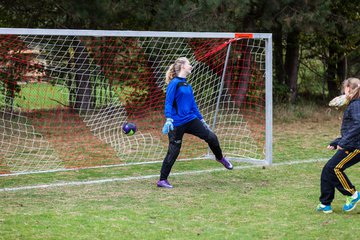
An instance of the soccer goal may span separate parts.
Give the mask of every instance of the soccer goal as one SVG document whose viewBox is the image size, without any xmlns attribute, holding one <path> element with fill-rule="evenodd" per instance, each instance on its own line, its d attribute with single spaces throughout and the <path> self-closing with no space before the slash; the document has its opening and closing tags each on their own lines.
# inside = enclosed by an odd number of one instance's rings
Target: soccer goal
<svg viewBox="0 0 360 240">
<path fill-rule="evenodd" d="M 34 29 L 0 28 L 0 175 L 13 174 L 129 164 L 139 164 L 161 162 L 166 154 L 168 141 L 166 136 L 160 132 L 164 123 L 165 71 L 179 57 L 187 57 L 194 68 L 187 81 L 192 85 L 200 111 L 218 137 L 225 156 L 234 161 L 247 161 L 264 164 L 272 164 L 272 34 L 243 33 L 123 31 Z M 179 160 L 214 158 L 205 143 L 194 137 L 185 135 Z M 121 132 L 121 126 L 126 122 L 136 123 L 138 131 L 129 137 Z"/>
</svg>

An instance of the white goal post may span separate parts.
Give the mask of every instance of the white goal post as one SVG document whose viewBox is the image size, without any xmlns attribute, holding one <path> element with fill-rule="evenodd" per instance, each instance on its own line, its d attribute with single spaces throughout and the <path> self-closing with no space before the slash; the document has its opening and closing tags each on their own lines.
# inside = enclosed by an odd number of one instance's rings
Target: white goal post
<svg viewBox="0 0 360 240">
<path fill-rule="evenodd" d="M 188 57 L 194 69 L 188 80 L 192 86 L 200 111 L 218 137 L 225 156 L 233 161 L 243 161 L 268 165 L 272 163 L 272 35 L 267 33 L 169 32 L 147 31 L 126 31 L 0 28 L 0 175 L 17 174 L 94 167 L 161 162 L 166 154 L 168 141 L 166 136 L 160 133 L 164 121 L 165 73 L 169 65 L 179 57 Z M 205 143 L 191 136 L 185 136 L 179 160 L 213 158 Z M 123 135 L 120 127 L 126 122 L 134 122 L 139 130 L 132 136 Z"/>
</svg>

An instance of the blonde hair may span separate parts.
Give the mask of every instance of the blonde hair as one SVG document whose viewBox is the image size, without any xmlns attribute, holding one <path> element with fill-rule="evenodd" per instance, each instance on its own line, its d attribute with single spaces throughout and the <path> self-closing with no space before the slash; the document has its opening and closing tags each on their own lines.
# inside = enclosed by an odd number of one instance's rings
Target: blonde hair
<svg viewBox="0 0 360 240">
<path fill-rule="evenodd" d="M 357 78 L 349 78 L 345 80 L 344 79 L 342 86 L 344 90 L 345 87 L 349 87 L 350 88 L 349 95 L 347 97 L 349 101 L 353 100 L 354 99 L 360 98 L 360 80 Z"/>
<path fill-rule="evenodd" d="M 176 59 L 174 63 L 170 65 L 166 73 L 165 83 L 168 84 L 169 84 L 170 81 L 179 74 L 182 65 L 189 61 L 186 57 L 181 57 L 177 59 Z"/>
</svg>

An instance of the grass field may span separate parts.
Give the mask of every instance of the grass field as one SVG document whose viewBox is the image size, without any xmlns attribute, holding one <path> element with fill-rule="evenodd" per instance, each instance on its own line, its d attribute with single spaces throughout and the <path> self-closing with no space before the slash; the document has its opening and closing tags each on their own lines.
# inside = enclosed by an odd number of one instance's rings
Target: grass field
<svg viewBox="0 0 360 240">
<path fill-rule="evenodd" d="M 315 208 L 318 202 L 320 173 L 325 160 L 308 162 L 304 160 L 330 157 L 332 153 L 324 150 L 328 142 L 338 133 L 341 113 L 330 112 L 326 109 L 306 106 L 307 108 L 275 108 L 274 131 L 274 165 L 269 167 L 255 166 L 237 162 L 235 169 L 231 171 L 224 170 L 217 162 L 206 160 L 176 162 L 170 180 L 175 189 L 159 189 L 155 186 L 160 168 L 160 164 L 126 166 L 114 168 L 92 169 L 52 173 L 0 177 L 0 239 L 346 239 L 353 238 L 360 229 L 359 221 L 360 207 L 346 214 L 340 210 L 346 199 L 337 192 L 333 205 L 334 213 L 329 215 L 315 212 Z M 359 166 L 356 165 L 346 171 L 355 186 L 360 184 Z M 15 188 L 27 186 L 38 186 L 43 184 L 51 187 L 12 191 L 4 191 L 4 188 Z M 95 181 L 106 181 L 101 183 Z"/>
<path fill-rule="evenodd" d="M 5 192 L 1 193 L 0 207 L 1 211 L 0 223 L 1 239 L 342 239 L 351 238 L 360 228 L 358 223 L 360 208 L 346 214 L 340 211 L 345 198 L 338 196 L 333 205 L 335 213 L 328 215 L 314 212 L 319 192 L 319 175 L 323 162 L 273 166 L 264 169 L 260 167 L 225 171 L 220 170 L 209 173 L 177 175 L 171 178 L 175 188 L 171 190 L 159 189 L 155 187 L 156 178 L 128 181 L 116 181 L 107 183 Z M 124 169 L 113 169 L 95 174 L 85 179 L 95 179 L 112 178 Z M 359 169 L 355 167 L 348 172 L 354 182 L 360 182 L 360 177 L 357 173 Z M 191 163 L 183 163 L 178 166 L 176 173 L 187 168 L 194 168 Z M 87 174 L 70 172 L 63 175 L 85 175 Z"/>
</svg>

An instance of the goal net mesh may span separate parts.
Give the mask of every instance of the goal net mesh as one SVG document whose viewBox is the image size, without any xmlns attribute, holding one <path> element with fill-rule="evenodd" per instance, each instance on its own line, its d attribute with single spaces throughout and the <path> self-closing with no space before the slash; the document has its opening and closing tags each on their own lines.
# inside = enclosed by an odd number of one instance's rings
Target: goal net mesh
<svg viewBox="0 0 360 240">
<path fill-rule="evenodd" d="M 204 118 L 218 136 L 224 155 L 230 158 L 263 160 L 265 144 L 265 40 L 249 38 L 237 39 L 211 38 L 91 36 L 19 35 L 0 35 L 0 174 L 45 171 L 63 169 L 162 161 L 167 151 L 168 138 L 160 132 L 164 123 L 165 75 L 168 67 L 179 57 L 187 57 L 193 66 L 193 71 L 187 80 L 192 85 L 197 103 Z M 179 159 L 197 159 L 211 156 L 206 143 L 199 139 L 190 135 L 185 135 Z M 121 127 L 126 122 L 134 122 L 138 130 L 135 135 L 129 136 L 122 133 Z"/>
</svg>

